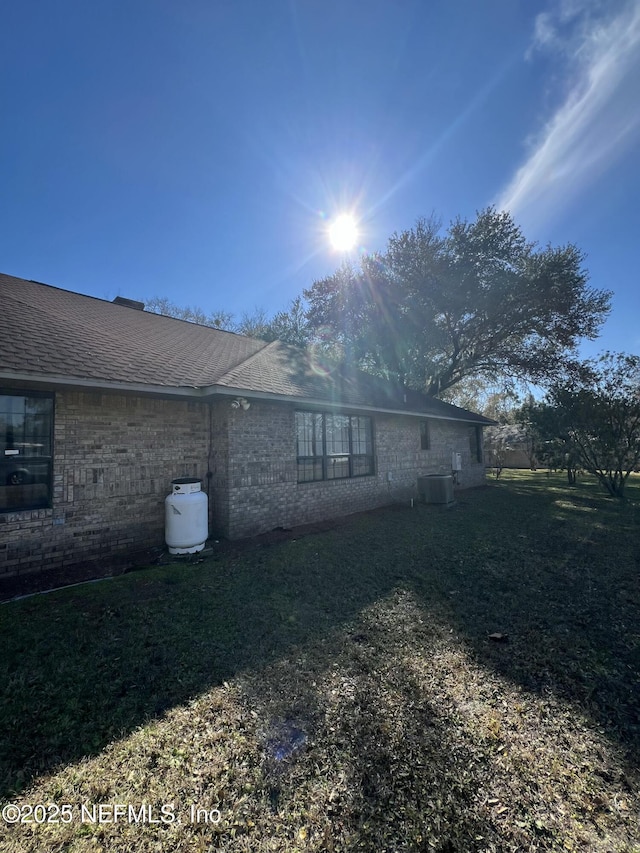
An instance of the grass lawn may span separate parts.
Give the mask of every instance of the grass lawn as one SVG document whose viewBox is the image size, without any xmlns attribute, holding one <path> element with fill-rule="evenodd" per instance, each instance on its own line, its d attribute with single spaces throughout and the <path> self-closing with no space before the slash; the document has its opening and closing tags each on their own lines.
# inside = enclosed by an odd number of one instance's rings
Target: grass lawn
<svg viewBox="0 0 640 853">
<path fill-rule="evenodd" d="M 192 564 L 159 567 L 0 606 L 0 796 L 25 823 L 0 822 L 0 850 L 123 853 L 127 851 L 372 851 L 640 851 L 640 476 L 632 483 L 624 506 L 604 495 L 590 478 L 569 489 L 560 475 L 508 471 L 484 489 L 462 494 L 455 509 L 397 507 L 356 517 L 334 529 Z"/>
</svg>

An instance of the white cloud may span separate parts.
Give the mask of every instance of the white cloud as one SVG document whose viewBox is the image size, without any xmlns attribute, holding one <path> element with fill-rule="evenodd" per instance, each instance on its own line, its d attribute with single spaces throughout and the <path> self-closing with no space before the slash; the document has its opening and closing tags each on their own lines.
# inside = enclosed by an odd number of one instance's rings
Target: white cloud
<svg viewBox="0 0 640 853">
<path fill-rule="evenodd" d="M 575 37 L 579 37 L 579 31 L 588 26 L 594 7 L 588 0 L 561 0 L 553 11 L 541 13 L 536 17 L 533 41 L 526 55 L 529 59 L 538 51 L 544 51 L 550 49 L 565 51 Z"/>
<path fill-rule="evenodd" d="M 516 219 L 531 225 L 553 217 L 630 149 L 640 132 L 640 110 L 637 105 L 640 89 L 640 0 L 630 0 L 608 17 L 602 17 L 602 6 L 573 0 L 564 0 L 553 13 L 543 13 L 537 17 L 532 45 L 527 55 L 534 60 L 537 50 L 551 51 L 564 62 L 563 82 L 565 87 L 562 102 L 534 140 L 528 157 L 496 201 L 497 208 L 510 210 Z"/>
</svg>

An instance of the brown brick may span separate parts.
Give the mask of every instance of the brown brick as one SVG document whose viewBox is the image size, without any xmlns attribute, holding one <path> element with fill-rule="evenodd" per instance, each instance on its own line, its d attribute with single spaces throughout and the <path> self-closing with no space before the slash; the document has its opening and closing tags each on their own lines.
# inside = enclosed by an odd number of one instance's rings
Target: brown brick
<svg viewBox="0 0 640 853">
<path fill-rule="evenodd" d="M 56 395 L 53 509 L 0 514 L 0 540 L 8 547 L 0 550 L 0 573 L 36 571 L 53 564 L 68 568 L 94 557 L 118 556 L 164 543 L 164 500 L 173 478 L 187 476 L 200 478 L 209 495 L 211 528 L 214 534 L 235 538 L 256 534 L 281 526 L 290 527 L 376 507 L 417 496 L 417 476 L 433 473 L 450 473 L 452 451 L 463 453 L 463 469 L 458 478 L 462 487 L 484 483 L 484 466 L 471 457 L 470 425 L 451 421 L 431 420 L 431 449 L 420 450 L 420 420 L 409 416 L 373 415 L 376 464 L 376 474 L 354 479 L 297 484 L 294 405 L 252 401 L 249 411 L 231 409 L 228 399 L 211 404 L 107 394 L 62 391 Z"/>
</svg>

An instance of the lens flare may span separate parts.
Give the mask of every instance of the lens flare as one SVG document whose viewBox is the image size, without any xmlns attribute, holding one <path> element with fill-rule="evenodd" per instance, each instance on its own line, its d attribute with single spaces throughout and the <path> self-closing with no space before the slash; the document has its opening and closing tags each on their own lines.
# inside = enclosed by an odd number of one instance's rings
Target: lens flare
<svg viewBox="0 0 640 853">
<path fill-rule="evenodd" d="M 332 246 L 336 251 L 347 252 L 354 248 L 358 239 L 358 229 L 357 224 L 354 218 L 351 214 L 341 214 L 334 219 L 328 229 L 329 238 Z"/>
</svg>

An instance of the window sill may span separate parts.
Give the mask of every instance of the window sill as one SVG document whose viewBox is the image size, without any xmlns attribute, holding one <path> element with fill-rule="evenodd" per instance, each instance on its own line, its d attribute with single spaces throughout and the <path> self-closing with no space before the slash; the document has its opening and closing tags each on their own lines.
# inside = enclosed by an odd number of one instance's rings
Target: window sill
<svg viewBox="0 0 640 853">
<path fill-rule="evenodd" d="M 36 519 L 43 519 L 52 518 L 53 514 L 53 507 L 36 507 L 34 508 L 4 509 L 0 509 L 0 524 L 5 523 L 10 523 L 35 520 Z"/>
<path fill-rule="evenodd" d="M 376 476 L 375 472 L 349 477 L 331 478 L 314 480 L 296 481 L 296 485 L 301 486 L 329 484 L 332 483 L 342 483 L 352 481 L 357 481 L 369 478 L 375 478 Z"/>
</svg>

